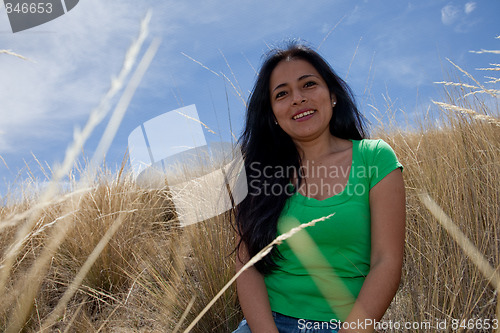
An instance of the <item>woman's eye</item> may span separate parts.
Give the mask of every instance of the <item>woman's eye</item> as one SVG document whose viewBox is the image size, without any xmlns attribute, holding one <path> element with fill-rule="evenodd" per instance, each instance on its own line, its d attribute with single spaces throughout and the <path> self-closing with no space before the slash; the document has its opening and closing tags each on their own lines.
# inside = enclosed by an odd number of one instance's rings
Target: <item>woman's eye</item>
<svg viewBox="0 0 500 333">
<path fill-rule="evenodd" d="M 316 85 L 316 82 L 312 81 L 307 82 L 304 86 L 306 87 L 310 87 Z"/>
<path fill-rule="evenodd" d="M 282 91 L 280 92 L 278 92 L 275 97 L 277 99 L 281 97 L 285 96 L 286 92 Z"/>
</svg>

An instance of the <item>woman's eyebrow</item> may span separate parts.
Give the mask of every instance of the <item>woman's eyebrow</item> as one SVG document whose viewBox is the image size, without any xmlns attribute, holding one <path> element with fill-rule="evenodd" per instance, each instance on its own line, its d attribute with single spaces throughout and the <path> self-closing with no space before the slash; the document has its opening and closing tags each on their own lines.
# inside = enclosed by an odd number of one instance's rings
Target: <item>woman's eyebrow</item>
<svg viewBox="0 0 500 333">
<path fill-rule="evenodd" d="M 309 77 L 313 77 L 314 75 L 314 77 L 317 75 L 311 74 L 306 74 L 304 75 L 300 77 L 299 77 L 297 81 L 299 81 Z"/>
<path fill-rule="evenodd" d="M 303 75 L 296 80 L 299 81 L 300 81 L 306 78 L 311 77 L 316 77 L 316 75 L 312 74 L 307 74 Z M 282 87 L 287 85 L 286 83 L 282 83 L 280 84 L 274 88 L 272 92 L 273 92 L 278 89 Z"/>
<path fill-rule="evenodd" d="M 273 92 L 278 89 L 287 85 L 286 83 L 282 83 L 280 84 L 274 88 L 272 92 Z"/>
</svg>

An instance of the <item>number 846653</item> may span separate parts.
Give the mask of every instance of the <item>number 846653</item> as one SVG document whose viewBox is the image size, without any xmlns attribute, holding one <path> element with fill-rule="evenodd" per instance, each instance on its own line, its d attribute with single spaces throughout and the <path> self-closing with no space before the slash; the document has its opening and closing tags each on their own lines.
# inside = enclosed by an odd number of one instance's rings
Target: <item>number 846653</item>
<svg viewBox="0 0 500 333">
<path fill-rule="evenodd" d="M 42 2 L 38 3 L 18 3 L 14 5 L 11 3 L 5 3 L 6 10 L 8 14 L 14 13 L 23 14 L 29 14 L 27 13 L 36 14 L 41 14 L 45 13 L 49 14 L 52 13 L 53 8 L 52 7 L 52 3 L 45 3 Z"/>
<path fill-rule="evenodd" d="M 481 330 L 482 329 L 487 329 L 485 330 L 492 329 L 494 330 L 498 329 L 499 325 L 498 319 L 486 319 L 481 318 L 477 319 L 468 319 L 470 320 L 462 319 L 463 320 L 457 319 L 451 319 L 451 327 L 453 330 L 464 329 L 468 329 L 472 330 L 477 329 Z"/>
</svg>

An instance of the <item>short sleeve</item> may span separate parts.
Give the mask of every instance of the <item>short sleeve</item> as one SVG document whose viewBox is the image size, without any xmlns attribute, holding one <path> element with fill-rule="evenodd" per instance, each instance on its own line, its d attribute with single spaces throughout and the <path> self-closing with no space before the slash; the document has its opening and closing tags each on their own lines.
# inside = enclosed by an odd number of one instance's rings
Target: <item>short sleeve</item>
<svg viewBox="0 0 500 333">
<path fill-rule="evenodd" d="M 368 167 L 369 171 L 369 187 L 370 189 L 391 172 L 397 168 L 403 170 L 403 166 L 398 160 L 391 146 L 381 139 L 374 142 L 373 150 L 370 155 L 371 155 L 371 159 L 370 164 Z"/>
</svg>

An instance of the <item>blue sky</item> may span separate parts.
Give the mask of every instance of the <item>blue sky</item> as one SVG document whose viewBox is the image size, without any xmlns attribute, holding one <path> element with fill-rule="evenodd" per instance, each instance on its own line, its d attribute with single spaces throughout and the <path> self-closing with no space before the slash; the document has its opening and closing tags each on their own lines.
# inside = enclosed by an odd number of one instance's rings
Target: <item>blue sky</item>
<svg viewBox="0 0 500 333">
<path fill-rule="evenodd" d="M 73 10 L 57 19 L 29 30 L 12 34 L 4 7 L 0 8 L 0 49 L 11 50 L 31 60 L 27 61 L 0 53 L 0 194 L 4 194 L 28 176 L 27 164 L 36 179 L 43 180 L 43 174 L 32 154 L 45 166 L 62 161 L 66 148 L 73 138 L 74 127 L 84 127 L 89 114 L 109 88 L 111 77 L 118 74 L 127 48 L 138 32 L 140 21 L 149 7 L 153 10 L 147 46 L 155 36 L 161 38 L 160 48 L 135 95 L 105 159 L 111 168 L 120 163 L 126 151 L 128 135 L 139 125 L 152 118 L 182 106 L 195 104 L 201 120 L 217 133 L 205 133 L 207 140 L 231 140 L 229 118 L 233 132 L 238 137 L 243 124 L 244 105 L 228 82 L 189 59 L 186 54 L 218 73 L 223 73 L 241 88 L 245 100 L 251 89 L 263 54 L 269 47 L 291 38 L 301 38 L 316 47 L 354 91 L 361 110 L 374 125 L 378 122 L 372 115 L 376 108 L 382 115 L 389 105 L 396 113 L 398 126 L 412 125 L 412 119 L 424 113 L 433 100 L 441 100 L 440 87 L 433 82 L 445 80 L 451 68 L 445 57 L 473 73 L 475 68 L 498 62 L 494 55 L 469 53 L 470 50 L 499 49 L 500 40 L 493 38 L 500 35 L 498 20 L 500 0 L 469 1 L 413 0 L 361 1 L 345 0 L 289 1 L 230 1 L 82 0 Z M 85 157 L 92 155 L 109 119 L 105 119 L 96 129 L 84 149 Z"/>
</svg>

